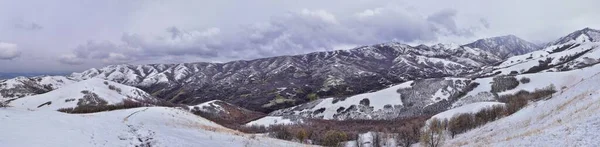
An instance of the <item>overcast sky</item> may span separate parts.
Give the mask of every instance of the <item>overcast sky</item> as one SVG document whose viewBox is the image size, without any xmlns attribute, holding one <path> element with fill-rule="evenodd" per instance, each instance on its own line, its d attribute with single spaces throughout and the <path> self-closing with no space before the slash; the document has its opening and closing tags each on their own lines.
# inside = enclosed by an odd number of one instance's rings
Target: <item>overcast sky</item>
<svg viewBox="0 0 600 147">
<path fill-rule="evenodd" d="M 177 63 L 184 62 L 225 62 L 233 60 L 247 59 L 339 49 L 348 49 L 358 46 L 394 41 L 410 44 L 454 43 L 463 44 L 481 38 L 512 34 L 535 43 L 547 42 L 584 27 L 600 28 L 600 8 L 600 1 L 596 0 L 454 0 L 265 0 L 217 0 L 213 1 L 195 0 L 129 0 L 0 0 L 0 72 L 69 72 L 115 64 Z"/>
</svg>

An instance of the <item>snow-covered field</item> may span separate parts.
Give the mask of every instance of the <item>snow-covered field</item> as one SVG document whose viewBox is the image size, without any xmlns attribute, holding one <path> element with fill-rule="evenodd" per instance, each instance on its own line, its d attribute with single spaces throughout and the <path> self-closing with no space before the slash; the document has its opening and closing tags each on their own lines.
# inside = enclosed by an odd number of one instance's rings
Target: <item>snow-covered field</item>
<svg viewBox="0 0 600 147">
<path fill-rule="evenodd" d="M 113 104 L 121 102 L 126 99 L 140 100 L 145 99 L 152 99 L 152 97 L 147 93 L 137 88 L 113 82 L 95 78 L 90 79 L 67 85 L 61 88 L 42 94 L 24 97 L 15 100 L 9 103 L 12 107 L 26 108 L 34 110 L 43 109 L 56 110 L 62 108 L 68 108 L 77 107 L 80 100 L 86 97 L 96 97 L 108 102 L 105 104 Z M 92 99 L 86 99 L 86 104 L 97 102 Z M 50 103 L 46 105 L 41 104 Z M 113 87 L 112 89 L 108 87 Z"/>
<path fill-rule="evenodd" d="M 512 115 L 487 124 L 463 134 L 459 135 L 454 139 L 446 141 L 446 146 L 553 146 L 597 146 L 600 142 L 599 138 L 600 126 L 600 86 L 598 83 L 600 76 L 598 70 L 594 72 L 584 70 L 578 71 L 592 75 L 591 77 L 577 76 L 570 80 L 573 84 L 568 84 L 562 89 L 549 100 L 534 102 Z M 569 83 L 566 79 L 558 79 L 555 76 L 553 80 Z M 540 76 L 541 79 L 546 76 Z"/>
<path fill-rule="evenodd" d="M 307 145 L 274 139 L 258 135 L 249 135 L 225 128 L 205 119 L 192 114 L 186 111 L 172 108 L 158 107 L 139 108 L 88 114 L 67 114 L 55 111 L 32 111 L 22 108 L 10 107 L 8 108 L 0 108 L 0 146 L 14 147 L 25 146 L 65 147 L 74 146 L 109 146 L 113 147 L 124 146 L 132 146 L 148 144 L 161 147 L 166 146 L 180 147 L 187 146 L 230 147 L 254 146 L 258 147 L 273 146 L 309 146 Z"/>
</svg>

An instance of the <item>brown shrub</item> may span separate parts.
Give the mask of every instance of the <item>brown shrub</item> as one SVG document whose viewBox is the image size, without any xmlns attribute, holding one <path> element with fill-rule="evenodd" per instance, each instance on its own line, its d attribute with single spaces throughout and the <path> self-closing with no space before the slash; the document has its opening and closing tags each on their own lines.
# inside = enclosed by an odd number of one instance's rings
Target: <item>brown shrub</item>
<svg viewBox="0 0 600 147">
<path fill-rule="evenodd" d="M 121 102 L 116 104 L 108 105 L 81 105 L 77 107 L 73 108 L 64 108 L 58 109 L 58 111 L 66 113 L 80 114 L 85 113 L 92 113 L 117 110 L 123 109 L 126 109 L 142 107 L 156 106 L 171 107 L 181 107 L 181 105 L 178 105 L 170 103 L 165 101 L 157 100 L 134 100 L 126 99 Z"/>
<path fill-rule="evenodd" d="M 333 130 L 329 130 L 331 131 L 326 132 L 325 136 L 322 140 L 322 145 L 329 146 L 340 146 L 340 143 L 348 140 L 348 137 L 346 133 L 339 131 Z"/>
</svg>

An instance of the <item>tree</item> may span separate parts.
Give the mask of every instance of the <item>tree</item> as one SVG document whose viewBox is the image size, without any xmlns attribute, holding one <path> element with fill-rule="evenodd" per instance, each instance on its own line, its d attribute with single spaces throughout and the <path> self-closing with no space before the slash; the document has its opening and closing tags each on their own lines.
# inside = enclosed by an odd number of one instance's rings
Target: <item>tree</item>
<svg viewBox="0 0 600 147">
<path fill-rule="evenodd" d="M 464 114 L 459 114 L 451 118 L 448 125 L 448 131 L 449 131 L 452 138 L 454 138 L 454 136 L 458 134 L 463 133 L 475 127 L 476 125 L 474 119 L 474 115 L 469 113 L 462 113 Z"/>
<path fill-rule="evenodd" d="M 422 133 L 421 134 L 421 144 L 422 146 L 431 147 L 440 147 L 445 138 L 444 135 L 444 131 L 445 125 L 442 120 L 436 118 L 432 118 L 434 119 L 430 120 L 429 124 L 425 126 Z"/>
<path fill-rule="evenodd" d="M 315 93 L 311 93 L 307 95 L 307 98 L 311 101 L 317 100 L 318 99 L 318 95 Z"/>
<path fill-rule="evenodd" d="M 408 124 L 404 126 L 403 126 L 398 130 L 399 140 L 398 142 L 403 144 L 401 145 L 404 147 L 409 147 L 418 140 L 418 136 L 415 136 L 414 130 L 412 129 L 412 125 L 414 124 Z"/>
</svg>

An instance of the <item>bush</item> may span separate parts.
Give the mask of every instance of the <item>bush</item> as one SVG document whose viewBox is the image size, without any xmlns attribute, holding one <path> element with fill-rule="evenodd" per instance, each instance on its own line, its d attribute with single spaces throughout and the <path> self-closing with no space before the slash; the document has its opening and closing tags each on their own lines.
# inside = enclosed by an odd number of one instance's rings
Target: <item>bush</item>
<svg viewBox="0 0 600 147">
<path fill-rule="evenodd" d="M 293 135 L 291 131 L 286 127 L 282 126 L 273 126 L 270 128 L 272 132 L 268 134 L 272 137 L 284 140 L 292 140 L 294 136 Z"/>
<path fill-rule="evenodd" d="M 448 127 L 448 131 L 449 131 L 452 138 L 454 138 L 454 136 L 458 134 L 463 133 L 475 127 L 476 126 L 475 122 L 475 118 L 473 114 L 467 113 L 463 113 L 465 114 L 459 114 L 453 117 L 449 120 Z"/>
<path fill-rule="evenodd" d="M 515 88 L 519 85 L 519 81 L 513 76 L 498 76 L 493 78 L 493 83 L 491 88 L 491 92 L 494 93 L 502 92 L 503 91 L 510 90 Z"/>
<path fill-rule="evenodd" d="M 520 79 L 520 82 L 523 84 L 529 83 L 530 81 L 530 79 L 526 77 L 524 77 Z"/>
<path fill-rule="evenodd" d="M 5 102 L 0 101 L 0 108 L 4 107 L 8 107 L 8 104 Z"/>
<path fill-rule="evenodd" d="M 512 114 L 516 112 L 527 105 L 528 101 L 537 101 L 543 98 L 547 98 L 552 96 L 552 94 L 556 92 L 554 85 L 550 85 L 550 86 L 540 89 L 536 89 L 534 92 L 520 91 L 515 94 L 509 95 L 500 96 L 499 101 L 506 103 L 507 108 L 505 112 L 509 115 Z"/>
<path fill-rule="evenodd" d="M 302 142 L 303 142 L 307 139 L 308 135 L 306 131 L 304 130 L 306 129 L 300 129 L 296 134 L 296 138 Z"/>
<path fill-rule="evenodd" d="M 313 101 L 318 99 L 318 95 L 315 93 L 311 93 L 307 95 L 307 98 L 310 100 L 308 101 Z"/>
<path fill-rule="evenodd" d="M 348 137 L 346 133 L 339 131 L 333 130 L 326 132 L 325 136 L 322 141 L 324 146 L 339 146 L 341 142 L 346 141 L 347 141 Z"/>
<path fill-rule="evenodd" d="M 157 100 L 156 101 L 152 100 L 153 101 L 135 100 L 126 99 L 121 102 L 116 104 L 108 105 L 79 105 L 78 107 L 72 108 L 64 108 L 58 109 L 58 111 L 66 113 L 80 114 L 85 113 L 92 113 L 117 110 L 123 109 L 126 109 L 142 107 L 156 106 L 171 107 L 176 107 L 181 105 L 176 105 L 165 101 Z"/>
<path fill-rule="evenodd" d="M 73 108 L 64 108 L 58 109 L 58 111 L 66 113 L 78 114 L 87 113 L 92 113 L 108 111 L 124 109 L 137 108 L 139 107 L 150 106 L 142 103 L 130 100 L 124 100 L 123 102 L 111 105 L 83 105 Z"/>
</svg>

